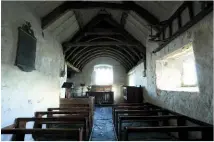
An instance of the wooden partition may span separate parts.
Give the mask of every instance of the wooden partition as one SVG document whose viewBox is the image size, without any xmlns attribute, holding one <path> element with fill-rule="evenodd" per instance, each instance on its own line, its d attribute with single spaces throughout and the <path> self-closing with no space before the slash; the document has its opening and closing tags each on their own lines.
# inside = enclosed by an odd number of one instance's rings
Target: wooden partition
<svg viewBox="0 0 214 142">
<path fill-rule="evenodd" d="M 77 106 L 82 107 L 86 107 L 88 106 L 90 110 L 90 114 L 91 118 L 90 120 L 93 122 L 91 122 L 93 127 L 93 123 L 94 109 L 94 101 L 95 101 L 94 97 L 86 97 L 84 98 L 68 98 L 70 99 L 65 98 L 61 98 L 60 101 L 60 108 L 67 108 Z"/>
<path fill-rule="evenodd" d="M 135 104 L 130 104 L 122 103 L 124 104 L 113 105 L 113 120 L 115 128 L 116 135 L 118 140 L 122 140 L 129 141 L 127 140 L 136 141 L 143 140 L 141 141 L 156 140 L 195 140 L 213 140 L 213 125 L 207 124 L 205 123 L 174 112 L 149 103 Z M 192 123 L 187 125 L 187 121 Z"/>
<path fill-rule="evenodd" d="M 95 104 L 114 104 L 114 92 L 110 92 L 112 91 L 108 92 L 86 92 L 86 93 L 87 96 L 91 96 L 95 97 Z"/>
<path fill-rule="evenodd" d="M 68 98 L 70 99 L 64 98 L 60 98 L 60 108 L 69 108 L 69 106 L 73 107 L 72 103 L 73 104 L 77 105 L 79 104 L 81 106 L 85 104 L 85 105 L 89 105 L 89 106 L 91 110 L 93 115 L 94 105 L 94 97 L 88 97 L 86 98 Z"/>
</svg>

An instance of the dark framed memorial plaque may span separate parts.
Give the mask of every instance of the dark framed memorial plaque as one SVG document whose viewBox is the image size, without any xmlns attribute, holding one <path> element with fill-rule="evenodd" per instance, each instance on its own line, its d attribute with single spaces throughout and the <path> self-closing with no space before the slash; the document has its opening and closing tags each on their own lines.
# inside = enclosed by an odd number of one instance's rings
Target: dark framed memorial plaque
<svg viewBox="0 0 214 142">
<path fill-rule="evenodd" d="M 32 72 L 30 71 L 35 70 L 35 66 L 36 48 L 36 44 L 37 40 L 34 35 L 34 33 L 29 22 L 25 22 L 27 23 L 23 25 L 24 26 L 18 28 L 18 45 L 16 58 L 15 65 L 19 67 L 22 71 L 28 72 Z"/>
</svg>

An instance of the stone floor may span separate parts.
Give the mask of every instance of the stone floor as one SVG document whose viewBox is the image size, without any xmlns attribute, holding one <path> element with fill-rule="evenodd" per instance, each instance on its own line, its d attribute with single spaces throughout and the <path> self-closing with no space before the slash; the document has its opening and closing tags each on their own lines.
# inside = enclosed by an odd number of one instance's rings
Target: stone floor
<svg viewBox="0 0 214 142">
<path fill-rule="evenodd" d="M 94 124 L 91 139 L 91 141 L 115 141 L 117 140 L 114 131 L 112 116 L 112 107 L 97 107 L 95 108 L 94 119 Z"/>
</svg>

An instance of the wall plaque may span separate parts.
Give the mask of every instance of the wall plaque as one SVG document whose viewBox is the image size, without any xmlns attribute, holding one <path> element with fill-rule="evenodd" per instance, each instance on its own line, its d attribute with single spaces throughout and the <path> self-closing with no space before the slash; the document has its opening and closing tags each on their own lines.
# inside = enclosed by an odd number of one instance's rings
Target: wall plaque
<svg viewBox="0 0 214 142">
<path fill-rule="evenodd" d="M 24 23 L 22 26 L 18 28 L 18 45 L 16 58 L 15 65 L 19 67 L 22 71 L 28 72 L 32 72 L 30 71 L 35 70 L 35 65 L 36 47 L 36 41 L 37 41 L 34 35 L 34 33 L 29 22 Z"/>
</svg>

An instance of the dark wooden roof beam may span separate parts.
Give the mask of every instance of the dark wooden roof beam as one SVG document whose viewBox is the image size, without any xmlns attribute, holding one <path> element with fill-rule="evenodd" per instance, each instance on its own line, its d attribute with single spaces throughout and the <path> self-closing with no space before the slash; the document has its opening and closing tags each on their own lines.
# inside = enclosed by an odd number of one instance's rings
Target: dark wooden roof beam
<svg viewBox="0 0 214 142">
<path fill-rule="evenodd" d="M 68 10 L 77 9 L 83 9 L 102 8 L 107 8 L 125 10 L 131 10 L 135 12 L 141 17 L 146 20 L 149 24 L 155 25 L 159 23 L 159 20 L 153 15 L 150 12 L 143 8 L 133 2 L 125 2 L 121 4 L 119 3 L 107 2 L 103 2 L 85 1 L 67 1 L 57 7 L 51 12 L 42 18 L 42 28 L 44 29 L 50 24 L 57 19 Z"/>
<path fill-rule="evenodd" d="M 134 47 L 139 45 L 140 44 L 133 43 L 129 43 L 121 42 L 123 43 L 119 42 L 79 42 L 75 43 L 65 43 L 64 46 L 70 47 L 85 46 L 125 46 L 130 47 L 134 46 Z"/>
</svg>

